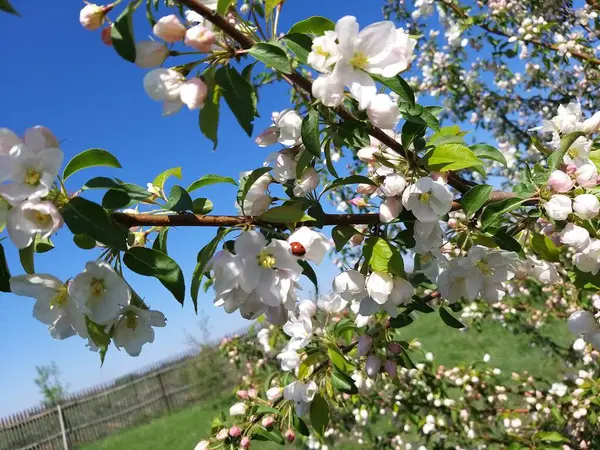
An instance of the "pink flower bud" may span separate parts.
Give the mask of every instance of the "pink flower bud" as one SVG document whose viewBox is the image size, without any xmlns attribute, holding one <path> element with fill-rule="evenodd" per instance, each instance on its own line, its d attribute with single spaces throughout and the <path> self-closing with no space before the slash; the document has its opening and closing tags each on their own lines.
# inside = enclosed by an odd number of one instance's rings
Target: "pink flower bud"
<svg viewBox="0 0 600 450">
<path fill-rule="evenodd" d="M 375 157 L 376 153 L 377 155 L 381 155 L 381 153 L 377 148 L 373 147 L 368 147 L 360 149 L 357 153 L 357 156 L 361 161 L 369 163 L 372 163 L 376 161 Z"/>
<path fill-rule="evenodd" d="M 286 440 L 290 443 L 292 443 L 295 439 L 295 434 L 294 432 L 291 428 L 286 431 L 285 436 Z"/>
<path fill-rule="evenodd" d="M 242 438 L 241 443 L 240 441 L 240 446 L 242 449 L 246 449 L 250 448 L 251 444 L 250 438 L 246 436 L 247 437 Z"/>
<path fill-rule="evenodd" d="M 208 90 L 206 85 L 202 79 L 195 77 L 183 83 L 180 89 L 180 93 L 181 101 L 191 110 L 202 109 L 207 95 Z"/>
<path fill-rule="evenodd" d="M 160 66 L 169 55 L 169 50 L 164 43 L 152 41 L 143 41 L 136 43 L 136 59 L 135 63 L 138 67 L 145 68 L 151 68 Z"/>
<path fill-rule="evenodd" d="M 251 399 L 256 399 L 258 395 L 258 393 L 256 389 L 249 389 L 248 392 L 248 397 Z"/>
<path fill-rule="evenodd" d="M 368 377 L 372 379 L 375 379 L 380 370 L 381 366 L 381 360 L 375 355 L 370 355 L 367 359 L 365 367 L 366 372 Z"/>
<path fill-rule="evenodd" d="M 220 430 L 219 431 L 216 435 L 216 439 L 219 440 L 224 440 L 228 438 L 229 436 L 229 429 L 225 428 L 224 428 Z"/>
<path fill-rule="evenodd" d="M 191 47 L 200 52 L 209 52 L 216 41 L 216 39 L 213 33 L 202 25 L 196 25 L 186 31 L 185 36 L 185 44 L 190 47 Z"/>
<path fill-rule="evenodd" d="M 101 39 L 104 44 L 108 46 L 112 46 L 112 39 L 111 35 L 112 29 L 112 25 L 110 26 L 102 29 L 101 32 Z"/>
<path fill-rule="evenodd" d="M 386 360 L 385 364 L 384 365 L 385 370 L 392 378 L 396 377 L 397 373 L 397 365 L 394 361 L 390 360 Z"/>
<path fill-rule="evenodd" d="M 247 399 L 249 398 L 248 391 L 244 390 L 238 390 L 236 393 L 237 396 L 241 399 Z"/>
<path fill-rule="evenodd" d="M 169 43 L 175 43 L 184 39 L 186 33 L 186 29 L 176 15 L 172 14 L 167 16 L 160 18 L 153 28 L 153 33 L 158 37 Z"/>
<path fill-rule="evenodd" d="M 350 242 L 352 246 L 357 246 L 361 244 L 364 240 L 364 235 L 360 234 L 356 233 L 358 234 L 355 234 L 351 237 Z"/>
<path fill-rule="evenodd" d="M 377 188 L 376 186 L 368 184 L 358 184 L 356 191 L 360 194 L 367 195 L 372 194 Z"/>
<path fill-rule="evenodd" d="M 596 166 L 593 164 L 584 164 L 578 168 L 575 174 L 577 182 L 581 187 L 587 188 L 591 188 L 596 186 L 598 181 L 598 175 Z"/>
<path fill-rule="evenodd" d="M 349 203 L 355 206 L 360 207 L 364 207 L 368 205 L 368 203 L 366 203 L 363 197 L 356 197 L 350 200 L 349 199 Z"/>
<path fill-rule="evenodd" d="M 234 437 L 238 437 L 241 435 L 242 431 L 239 427 L 234 425 L 229 430 L 229 436 Z"/>
<path fill-rule="evenodd" d="M 372 346 L 373 340 L 372 336 L 364 335 L 359 338 L 357 348 L 357 352 L 359 357 L 365 356 L 370 350 Z"/>
<path fill-rule="evenodd" d="M 447 223 L 450 228 L 455 229 L 456 229 L 458 225 L 458 221 L 456 219 L 452 218 L 450 218 Z"/>
<path fill-rule="evenodd" d="M 569 175 L 564 172 L 559 170 L 554 170 L 551 174 L 548 180 L 548 185 L 556 192 L 561 193 L 565 193 L 571 190 L 574 186 L 574 182 Z"/>
<path fill-rule="evenodd" d="M 391 354 L 399 354 L 402 350 L 402 348 L 400 344 L 393 342 L 389 344 L 388 349 Z"/>
<path fill-rule="evenodd" d="M 112 9 L 114 5 L 100 6 L 93 4 L 87 4 L 80 12 L 80 22 L 82 26 L 86 29 L 91 31 L 96 30 L 101 27 L 104 22 L 106 14 Z"/>
<path fill-rule="evenodd" d="M 264 416 L 261 422 L 262 427 L 269 428 L 273 426 L 275 422 L 275 419 L 272 417 L 274 416 Z"/>
</svg>

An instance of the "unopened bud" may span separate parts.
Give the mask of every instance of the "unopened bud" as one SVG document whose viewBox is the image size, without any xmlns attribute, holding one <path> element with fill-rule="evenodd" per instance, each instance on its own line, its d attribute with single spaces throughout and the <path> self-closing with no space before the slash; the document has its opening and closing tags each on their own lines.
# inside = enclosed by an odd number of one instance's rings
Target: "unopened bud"
<svg viewBox="0 0 600 450">
<path fill-rule="evenodd" d="M 238 437 L 241 435 L 242 431 L 239 427 L 234 425 L 229 430 L 229 436 L 234 437 Z"/>
<path fill-rule="evenodd" d="M 201 25 L 196 25 L 186 31 L 185 36 L 185 44 L 190 47 L 191 47 L 200 52 L 204 53 L 209 52 L 216 41 L 216 39 L 212 31 Z"/>
<path fill-rule="evenodd" d="M 389 376 L 393 378 L 396 377 L 397 373 L 397 363 L 391 360 L 386 360 L 384 367 Z"/>
<path fill-rule="evenodd" d="M 250 448 L 251 444 L 250 438 L 248 437 L 243 437 L 240 443 L 240 447 L 243 449 L 247 449 Z"/>
<path fill-rule="evenodd" d="M 357 347 L 358 356 L 361 357 L 366 355 L 370 350 L 372 346 L 373 340 L 372 336 L 364 335 L 359 338 L 359 339 Z"/>
<path fill-rule="evenodd" d="M 108 46 L 112 46 L 112 38 L 111 34 L 112 30 L 112 25 L 110 26 L 102 29 L 101 34 L 101 39 L 104 44 Z"/>
<path fill-rule="evenodd" d="M 379 373 L 381 366 L 381 360 L 375 355 L 370 355 L 367 359 L 365 367 L 366 372 L 369 378 L 374 379 L 376 378 L 378 373 Z"/>
<path fill-rule="evenodd" d="M 237 396 L 241 399 L 247 399 L 249 398 L 248 391 L 244 390 L 238 390 L 236 393 Z"/>
<path fill-rule="evenodd" d="M 248 392 L 248 397 L 251 399 L 256 399 L 258 395 L 258 391 L 257 393 L 256 389 L 249 389 Z"/>
<path fill-rule="evenodd" d="M 391 354 L 399 354 L 402 350 L 402 349 L 401 345 L 395 342 L 393 342 L 389 344 L 388 349 Z"/>
<path fill-rule="evenodd" d="M 456 219 L 452 218 L 450 218 L 447 223 L 450 228 L 455 229 L 456 229 L 458 225 L 458 221 Z"/>
<path fill-rule="evenodd" d="M 294 442 L 295 438 L 295 434 L 294 432 L 291 428 L 286 431 L 285 436 L 286 440 L 290 443 Z"/>
<path fill-rule="evenodd" d="M 229 430 L 226 428 L 222 428 L 216 435 L 216 439 L 219 440 L 223 440 L 227 439 L 229 435 Z"/>
<path fill-rule="evenodd" d="M 87 30 L 91 31 L 96 30 L 101 27 L 104 22 L 106 15 L 114 6 L 114 4 L 104 6 L 100 6 L 95 4 L 87 4 L 80 12 L 80 22 L 83 27 Z"/>
<path fill-rule="evenodd" d="M 264 416 L 261 422 L 262 427 L 269 428 L 273 426 L 275 422 L 275 419 L 272 417 L 274 416 Z"/>
</svg>

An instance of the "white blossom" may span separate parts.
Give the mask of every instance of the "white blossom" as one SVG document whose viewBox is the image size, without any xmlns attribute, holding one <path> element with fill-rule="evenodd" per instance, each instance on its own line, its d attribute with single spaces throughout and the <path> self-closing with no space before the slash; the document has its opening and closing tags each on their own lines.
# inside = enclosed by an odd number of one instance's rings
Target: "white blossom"
<svg viewBox="0 0 600 450">
<path fill-rule="evenodd" d="M 25 201 L 12 208 L 7 214 L 6 221 L 8 233 L 12 241 L 17 248 L 23 249 L 29 246 L 33 241 L 36 235 L 42 238 L 47 238 L 63 225 L 63 220 L 55 206 L 49 202 L 43 202 L 36 198 Z"/>
<path fill-rule="evenodd" d="M 439 180 L 434 180 L 429 177 L 423 177 L 414 184 L 408 186 L 403 193 L 402 201 L 405 208 L 413 213 L 418 220 L 424 222 L 438 221 L 439 217 L 445 215 L 450 211 L 452 204 L 452 195 L 443 181 Z"/>
<path fill-rule="evenodd" d="M 596 196 L 591 194 L 582 194 L 575 197 L 573 201 L 573 210 L 576 215 L 585 220 L 588 220 L 597 217 L 600 212 L 600 202 Z"/>
<path fill-rule="evenodd" d="M 306 383 L 299 381 L 295 381 L 285 387 L 283 391 L 283 397 L 284 399 L 295 403 L 296 413 L 298 416 L 302 416 L 308 412 L 311 403 L 315 395 L 318 391 L 318 387 L 314 381 Z"/>
<path fill-rule="evenodd" d="M 330 314 L 334 314 L 340 312 L 346 307 L 348 302 L 345 300 L 338 294 L 334 292 L 330 292 L 329 294 L 319 296 L 317 302 L 317 306 L 322 310 Z"/>
<path fill-rule="evenodd" d="M 155 68 L 161 66 L 168 56 L 169 54 L 169 50 L 167 46 L 161 42 L 151 41 L 142 41 L 136 43 L 136 56 L 135 63 L 138 67 L 145 68 Z"/>
<path fill-rule="evenodd" d="M 305 169 L 301 178 L 296 180 L 295 185 L 293 192 L 296 197 L 302 197 L 315 189 L 319 184 L 319 175 L 313 167 L 309 167 Z"/>
<path fill-rule="evenodd" d="M 569 222 L 565 227 L 559 234 L 561 243 L 565 245 L 570 246 L 577 250 L 581 250 L 585 248 L 589 245 L 590 241 L 590 237 L 589 233 L 585 228 L 581 227 Z"/>
<path fill-rule="evenodd" d="M 568 215 L 572 213 L 572 203 L 570 198 L 564 195 L 556 194 L 551 197 L 544 205 L 544 207 L 549 217 L 555 220 L 567 220 Z"/>
<path fill-rule="evenodd" d="M 336 44 L 337 35 L 334 31 L 328 30 L 330 31 L 325 31 L 324 35 L 315 38 L 312 43 L 311 49 L 306 62 L 314 69 L 323 73 L 329 73 L 334 65 L 341 57 L 337 42 Z"/>
<path fill-rule="evenodd" d="M 160 311 L 142 309 L 132 305 L 123 308 L 120 313 L 120 317 L 115 321 L 114 326 L 113 342 L 117 348 L 124 348 L 130 356 L 137 356 L 141 353 L 142 347 L 145 343 L 153 343 L 155 335 L 153 327 L 162 327 L 166 326 L 166 319 Z"/>
<path fill-rule="evenodd" d="M 308 227 L 303 226 L 293 232 L 288 239 L 288 241 L 292 248 L 293 253 L 303 259 L 319 264 L 322 262 L 325 255 L 332 247 L 332 245 L 327 237 L 322 233 L 315 231 Z M 294 247 L 296 243 L 301 246 L 300 253 L 296 252 Z"/>
<path fill-rule="evenodd" d="M 353 270 L 348 270 L 336 276 L 333 281 L 332 286 L 333 290 L 339 294 L 343 299 L 349 302 L 353 302 L 361 300 L 366 294 L 366 281 L 364 275 L 357 271 Z"/>
</svg>

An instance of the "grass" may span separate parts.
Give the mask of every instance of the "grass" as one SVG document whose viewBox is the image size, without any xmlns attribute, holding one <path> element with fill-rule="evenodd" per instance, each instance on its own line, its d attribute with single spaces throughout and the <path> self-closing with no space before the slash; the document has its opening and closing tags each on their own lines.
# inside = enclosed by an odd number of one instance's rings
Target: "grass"
<svg viewBox="0 0 600 450">
<path fill-rule="evenodd" d="M 497 323 L 486 323 L 482 328 L 482 332 L 473 329 L 461 331 L 446 326 L 436 313 L 419 316 L 414 324 L 402 329 L 402 335 L 404 339 L 418 338 L 423 345 L 423 349 L 434 353 L 436 363 L 448 366 L 466 364 L 482 359 L 487 352 L 491 355 L 491 364 L 509 374 L 513 371 L 527 371 L 531 374 L 557 380 L 564 370 L 564 365 L 558 357 L 549 354 L 539 347 L 531 345 L 526 335 L 515 335 Z M 222 410 L 226 410 L 230 404 L 229 398 L 222 398 L 211 402 L 204 403 L 159 419 L 137 428 L 125 431 L 83 448 L 83 450 L 153 450 L 174 449 L 192 450 L 199 441 L 208 436 L 211 421 Z M 572 340 L 564 323 L 556 323 L 541 329 L 542 334 L 551 335 L 553 339 L 564 345 L 568 345 Z M 252 446 L 252 450 L 274 450 L 279 447 L 273 444 L 254 441 Z M 348 449 L 347 444 L 339 447 Z"/>
</svg>

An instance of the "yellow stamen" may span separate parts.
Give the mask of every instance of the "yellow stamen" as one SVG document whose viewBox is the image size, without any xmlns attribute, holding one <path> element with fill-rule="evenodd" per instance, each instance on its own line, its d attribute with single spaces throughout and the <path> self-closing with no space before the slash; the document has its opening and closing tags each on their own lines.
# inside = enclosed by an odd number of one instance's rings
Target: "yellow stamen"
<svg viewBox="0 0 600 450">
<path fill-rule="evenodd" d="M 356 52 L 350 61 L 351 65 L 358 69 L 363 69 L 367 66 L 369 61 L 367 56 L 362 52 Z"/>
<path fill-rule="evenodd" d="M 25 183 L 34 186 L 40 185 L 39 184 L 41 178 L 41 174 L 35 170 L 33 169 L 28 169 L 25 175 L 24 181 Z"/>
<path fill-rule="evenodd" d="M 138 324 L 138 318 L 134 313 L 128 312 L 125 314 L 126 326 L 126 327 L 132 329 L 136 329 Z"/>
<path fill-rule="evenodd" d="M 492 271 L 488 264 L 482 260 L 481 260 L 476 263 L 477 268 L 484 274 L 487 275 L 491 275 L 492 273 Z"/>
<path fill-rule="evenodd" d="M 67 304 L 68 294 L 67 287 L 63 285 L 51 299 L 50 302 L 50 309 L 59 308 L 64 308 Z"/>
<path fill-rule="evenodd" d="M 100 297 L 105 291 L 105 287 L 103 281 L 98 279 L 94 279 L 91 284 L 91 288 L 90 291 L 92 296 L 96 297 Z"/>
<path fill-rule="evenodd" d="M 261 251 L 257 257 L 258 259 L 258 263 L 261 267 L 268 268 L 270 269 L 274 267 L 276 263 L 276 259 L 270 254 L 265 252 L 266 251 Z"/>
<path fill-rule="evenodd" d="M 38 211 L 34 211 L 34 218 L 35 222 L 41 226 L 45 226 L 49 225 L 52 221 L 52 217 L 48 214 L 44 214 Z"/>
<path fill-rule="evenodd" d="M 421 194 L 420 194 L 419 198 L 422 203 L 426 204 L 430 201 L 431 195 L 429 192 L 425 192 Z"/>
<path fill-rule="evenodd" d="M 315 53 L 326 58 L 330 57 L 330 53 L 324 50 L 322 46 L 317 46 L 315 50 Z"/>
</svg>

